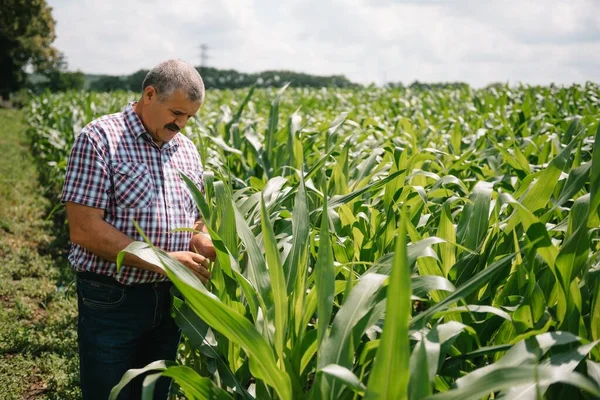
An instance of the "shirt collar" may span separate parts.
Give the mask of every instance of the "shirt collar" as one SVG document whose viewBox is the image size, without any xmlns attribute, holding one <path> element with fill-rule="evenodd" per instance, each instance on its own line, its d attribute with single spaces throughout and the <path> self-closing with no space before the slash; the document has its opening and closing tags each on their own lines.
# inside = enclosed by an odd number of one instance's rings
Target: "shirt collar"
<svg viewBox="0 0 600 400">
<path fill-rule="evenodd" d="M 126 127 L 130 133 L 134 135 L 136 139 L 143 135 L 146 140 L 153 142 L 151 135 L 147 132 L 139 116 L 135 111 L 133 107 L 136 102 L 132 101 L 124 108 L 123 113 L 125 117 L 126 123 Z M 181 133 L 178 133 L 173 139 L 167 142 L 163 143 L 162 149 L 166 149 L 171 147 L 175 147 L 180 145 L 181 141 L 180 137 Z"/>
</svg>

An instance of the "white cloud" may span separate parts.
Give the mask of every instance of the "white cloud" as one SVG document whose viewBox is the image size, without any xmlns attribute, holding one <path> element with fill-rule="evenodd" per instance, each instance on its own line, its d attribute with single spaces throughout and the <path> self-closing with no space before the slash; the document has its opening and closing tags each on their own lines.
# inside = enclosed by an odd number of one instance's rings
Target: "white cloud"
<svg viewBox="0 0 600 400">
<path fill-rule="evenodd" d="M 519 81 L 536 84 L 583 82 L 587 80 L 600 81 L 600 3 L 593 0 L 567 2 L 559 0 L 520 1 L 380 0 L 296 0 L 281 2 L 273 0 L 173 0 L 169 2 L 133 0 L 49 0 L 58 27 L 56 46 L 66 54 L 70 68 L 92 73 L 128 74 L 142 68 L 148 68 L 165 59 L 177 57 L 198 65 L 200 42 L 211 46 L 209 65 L 252 72 L 270 69 L 287 69 L 318 74 L 343 74 L 355 81 L 363 83 L 389 81 L 466 81 L 478 87 L 496 81 L 515 83 Z"/>
</svg>

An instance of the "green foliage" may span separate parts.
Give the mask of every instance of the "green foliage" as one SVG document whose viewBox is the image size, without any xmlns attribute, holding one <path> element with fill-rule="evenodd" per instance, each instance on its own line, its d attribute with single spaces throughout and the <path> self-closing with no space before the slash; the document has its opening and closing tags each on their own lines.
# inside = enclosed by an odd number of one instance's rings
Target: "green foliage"
<svg viewBox="0 0 600 400">
<path fill-rule="evenodd" d="M 211 92 L 199 116 L 183 132 L 196 143 L 206 170 L 206 197 L 188 181 L 218 251 L 211 282 L 207 289 L 181 265 L 148 243 L 136 243 L 126 249 L 164 268 L 183 297 L 173 312 L 188 337 L 181 354 L 184 368 L 166 372 L 173 366 L 151 366 L 159 373 L 176 375 L 182 391 L 240 398 L 374 398 L 443 399 L 516 398 L 558 398 L 567 392 L 576 399 L 599 396 L 598 367 L 598 249 L 596 161 L 600 87 L 591 83 L 564 88 L 494 86 L 481 91 L 462 86 L 429 90 L 397 89 L 265 89 Z M 55 166 L 57 183 L 73 136 L 92 117 L 121 109 L 134 94 L 69 94 L 43 97 L 31 104 L 31 132 L 41 161 Z"/>
<path fill-rule="evenodd" d="M 26 78 L 25 67 L 30 64 L 37 71 L 42 71 L 52 68 L 58 58 L 59 53 L 51 45 L 55 38 L 55 22 L 51 14 L 51 9 L 44 0 L 32 0 L 27 2 L 20 0 L 3 0 L 0 6 L 2 10 L 0 14 L 0 97 L 7 98 L 10 93 L 17 91 L 25 86 Z"/>
<path fill-rule="evenodd" d="M 93 91 L 104 92 L 108 92 L 120 90 L 129 90 L 129 86 L 127 83 L 127 79 L 122 77 L 116 76 L 102 76 L 90 83 L 89 89 Z"/>
<path fill-rule="evenodd" d="M 290 82 L 291 87 L 306 87 L 319 88 L 323 87 L 346 88 L 359 87 L 343 76 L 319 76 L 289 71 L 266 71 L 258 73 L 245 73 L 234 70 L 225 70 L 209 67 L 197 67 L 200 73 L 207 89 L 237 89 L 255 86 L 261 88 L 279 87 L 285 82 Z M 140 70 L 130 75 L 124 76 L 115 76 L 103 75 L 95 77 L 90 81 L 89 89 L 93 91 L 102 92 L 125 90 L 140 92 L 147 70 Z"/>
<path fill-rule="evenodd" d="M 255 85 L 262 88 L 273 87 L 281 87 L 285 82 L 290 82 L 291 87 L 310 87 L 314 88 L 327 87 L 347 88 L 359 86 L 349 81 L 345 76 L 320 76 L 283 70 L 269 71 L 265 71 L 258 73 L 244 73 L 233 70 L 225 70 L 209 67 L 199 67 L 198 69 L 204 80 L 206 87 L 212 89 L 234 89 L 243 88 Z"/>
</svg>

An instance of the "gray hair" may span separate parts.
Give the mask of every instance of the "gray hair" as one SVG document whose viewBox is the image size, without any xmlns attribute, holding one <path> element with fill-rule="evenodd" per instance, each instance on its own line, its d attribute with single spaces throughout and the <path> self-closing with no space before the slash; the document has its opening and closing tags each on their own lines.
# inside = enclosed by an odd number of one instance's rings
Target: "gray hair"
<svg viewBox="0 0 600 400">
<path fill-rule="evenodd" d="M 205 90 L 203 81 L 197 70 L 189 64 L 181 60 L 169 60 L 159 64 L 149 71 L 144 80 L 142 86 L 143 91 L 149 86 L 153 86 L 157 92 L 158 97 L 161 101 L 170 96 L 178 89 L 183 89 L 190 101 L 203 103 Z"/>
</svg>

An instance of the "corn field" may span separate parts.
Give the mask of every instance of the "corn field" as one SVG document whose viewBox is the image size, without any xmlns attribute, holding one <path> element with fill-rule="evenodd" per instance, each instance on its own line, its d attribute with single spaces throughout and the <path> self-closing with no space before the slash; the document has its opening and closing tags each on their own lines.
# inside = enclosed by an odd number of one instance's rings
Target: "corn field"
<svg viewBox="0 0 600 400">
<path fill-rule="evenodd" d="M 177 362 L 158 360 L 142 370 L 130 370 L 113 393 L 140 373 L 147 373 L 143 384 L 148 397 L 159 375 L 172 377 L 181 396 L 191 399 L 545 399 L 590 399 L 600 397 L 600 265 L 599 261 L 600 151 L 594 144 L 600 136 L 600 86 L 591 83 L 569 87 L 495 87 L 479 91 L 467 88 L 414 91 L 407 89 L 303 89 L 210 91 L 198 117 L 189 121 L 183 133 L 195 142 L 206 170 L 204 195 L 182 174 L 204 218 L 217 251 L 210 282 L 206 287 L 188 270 L 139 236 L 127 250 L 163 266 L 176 287 L 173 314 L 184 335 Z M 82 127 L 98 115 L 118 111 L 138 96 L 133 93 L 105 94 L 71 93 L 38 97 L 28 108 L 30 133 L 51 194 L 60 190 L 69 149 Z"/>
</svg>

